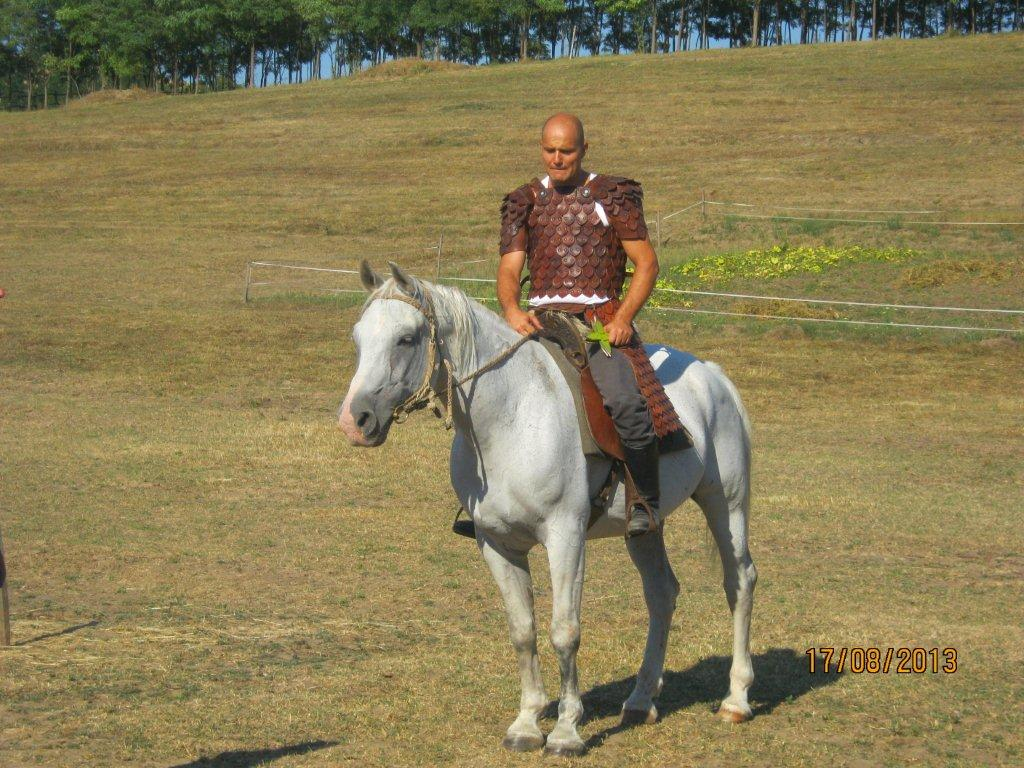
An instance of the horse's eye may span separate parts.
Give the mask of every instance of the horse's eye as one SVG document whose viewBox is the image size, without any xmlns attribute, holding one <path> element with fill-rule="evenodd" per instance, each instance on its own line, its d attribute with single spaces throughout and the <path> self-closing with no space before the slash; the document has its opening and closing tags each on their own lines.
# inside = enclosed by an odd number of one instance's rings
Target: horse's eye
<svg viewBox="0 0 1024 768">
<path fill-rule="evenodd" d="M 415 340 L 414 336 L 410 335 L 399 337 L 398 342 L 398 346 L 409 346 L 413 345 Z"/>
</svg>

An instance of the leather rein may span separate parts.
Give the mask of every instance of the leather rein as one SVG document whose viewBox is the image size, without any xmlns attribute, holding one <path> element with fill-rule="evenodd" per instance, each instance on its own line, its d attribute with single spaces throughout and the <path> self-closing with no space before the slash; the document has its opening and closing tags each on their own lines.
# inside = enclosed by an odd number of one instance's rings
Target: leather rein
<svg viewBox="0 0 1024 768">
<path fill-rule="evenodd" d="M 446 429 L 452 429 L 452 407 L 454 390 L 471 381 L 508 359 L 522 346 L 535 337 L 535 332 L 524 336 L 469 374 L 457 379 L 452 362 L 438 351 L 445 340 L 438 338 L 438 326 L 431 299 L 426 289 L 422 287 L 424 302 L 403 294 L 398 294 L 377 298 L 403 301 L 418 310 L 427 320 L 429 331 L 427 362 L 420 386 L 404 401 L 395 407 L 392 415 L 395 423 L 403 423 L 412 412 L 429 406 L 437 417 L 442 419 Z M 445 400 L 430 384 L 435 374 L 442 366 L 446 373 Z"/>
</svg>

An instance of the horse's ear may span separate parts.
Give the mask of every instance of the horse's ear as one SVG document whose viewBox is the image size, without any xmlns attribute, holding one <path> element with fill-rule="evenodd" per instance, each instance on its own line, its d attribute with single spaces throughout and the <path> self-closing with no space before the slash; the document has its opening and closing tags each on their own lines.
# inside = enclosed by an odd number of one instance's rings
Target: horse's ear
<svg viewBox="0 0 1024 768">
<path fill-rule="evenodd" d="M 390 261 L 388 263 L 396 283 L 401 290 L 406 293 L 412 295 L 415 293 L 415 287 L 413 279 L 402 270 L 398 265 Z"/>
<path fill-rule="evenodd" d="M 384 283 L 384 278 L 373 270 L 368 261 L 364 259 L 361 263 L 360 268 L 360 278 L 363 286 L 367 292 L 372 292 Z"/>
</svg>

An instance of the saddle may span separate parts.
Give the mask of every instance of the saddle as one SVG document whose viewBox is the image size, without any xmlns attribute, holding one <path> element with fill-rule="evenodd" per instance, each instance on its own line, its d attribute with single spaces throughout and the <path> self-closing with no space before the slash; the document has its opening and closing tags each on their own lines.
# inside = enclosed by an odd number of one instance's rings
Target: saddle
<svg viewBox="0 0 1024 768">
<path fill-rule="evenodd" d="M 616 485 L 621 481 L 625 487 L 627 510 L 638 495 L 630 475 L 625 468 L 623 447 L 617 431 L 590 370 L 587 343 L 572 314 L 560 309 L 541 307 L 535 312 L 543 327 L 535 336 L 552 357 L 569 387 L 575 407 L 581 438 L 582 448 L 585 455 L 610 459 L 612 464 L 608 475 L 591 504 L 589 529 L 606 510 Z M 657 431 L 664 432 L 667 424 L 679 427 L 658 436 L 658 446 L 661 454 L 692 447 L 692 439 L 680 422 L 640 346 L 639 353 L 644 355 L 646 379 L 637 383 L 651 405 L 652 396 L 656 398 L 658 407 L 651 409 Z M 460 505 L 452 526 L 454 533 L 471 538 L 476 537 L 473 520 L 459 520 L 464 511 Z"/>
<path fill-rule="evenodd" d="M 544 329 L 537 334 L 538 339 L 555 361 L 567 382 L 576 407 L 584 454 L 602 456 L 622 462 L 624 456 L 620 438 L 591 373 L 585 340 L 574 318 L 566 312 L 542 307 L 535 312 Z M 659 438 L 659 452 L 663 454 L 692 447 L 692 440 L 683 428 Z"/>
</svg>

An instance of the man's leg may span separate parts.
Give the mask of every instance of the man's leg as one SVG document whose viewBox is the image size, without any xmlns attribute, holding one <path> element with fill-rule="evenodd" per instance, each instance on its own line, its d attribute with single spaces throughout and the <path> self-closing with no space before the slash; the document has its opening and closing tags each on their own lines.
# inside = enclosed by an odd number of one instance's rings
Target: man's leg
<svg viewBox="0 0 1024 768">
<path fill-rule="evenodd" d="M 640 392 L 630 360 L 618 349 L 613 349 L 611 357 L 606 355 L 595 342 L 588 349 L 591 372 L 618 432 L 623 446 L 626 467 L 631 477 L 639 499 L 629 511 L 627 537 L 644 534 L 657 523 L 652 518 L 658 511 L 660 496 L 658 443 L 647 401 Z"/>
</svg>

